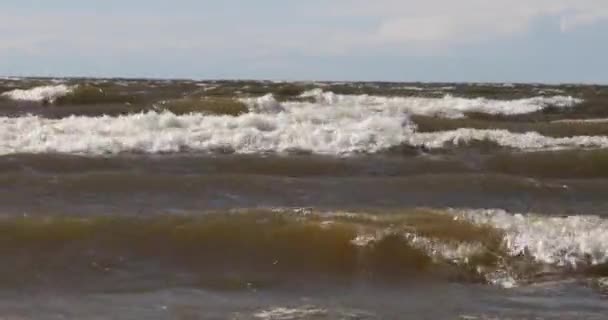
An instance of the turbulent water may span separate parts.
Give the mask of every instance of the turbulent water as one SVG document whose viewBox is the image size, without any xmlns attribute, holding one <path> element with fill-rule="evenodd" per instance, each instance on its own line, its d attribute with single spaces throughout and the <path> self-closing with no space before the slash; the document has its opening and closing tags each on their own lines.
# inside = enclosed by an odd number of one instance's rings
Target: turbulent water
<svg viewBox="0 0 608 320">
<path fill-rule="evenodd" d="M 0 79 L 0 319 L 608 319 L 608 87 L 573 85 L 368 83 L 83 79 L 40 79 Z"/>
</svg>

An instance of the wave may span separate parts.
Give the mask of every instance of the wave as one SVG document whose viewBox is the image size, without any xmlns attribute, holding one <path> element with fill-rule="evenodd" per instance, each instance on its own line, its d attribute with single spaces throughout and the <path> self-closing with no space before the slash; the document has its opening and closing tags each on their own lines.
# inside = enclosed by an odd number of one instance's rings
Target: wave
<svg viewBox="0 0 608 320">
<path fill-rule="evenodd" d="M 501 147 L 505 147 L 523 150 L 566 149 L 583 147 L 592 148 L 603 148 L 608 147 L 608 136 L 579 136 L 560 138 L 547 137 L 535 132 L 519 133 L 515 133 L 505 130 L 471 129 L 465 128 L 455 130 L 435 132 L 431 133 L 417 133 L 409 138 L 408 144 L 414 146 L 422 146 L 429 149 L 445 148 L 448 145 L 465 145 L 477 142 L 489 142 Z"/>
<path fill-rule="evenodd" d="M 457 119 L 450 119 L 434 117 L 420 116 L 412 116 L 412 120 L 416 123 L 418 132 L 432 132 L 454 130 L 462 128 L 481 129 L 500 129 L 518 133 L 535 132 L 546 136 L 555 137 L 589 136 L 598 135 L 608 135 L 608 126 L 605 125 L 608 120 L 603 119 L 567 120 L 549 121 L 512 121 L 484 119 L 473 119 L 469 118 Z"/>
<path fill-rule="evenodd" d="M 409 97 L 344 94 L 338 94 L 320 89 L 316 89 L 302 92 L 305 87 L 290 86 L 278 88 L 260 88 L 249 93 L 240 91 L 236 88 L 219 86 L 215 93 L 203 90 L 203 94 L 208 98 L 218 94 L 224 98 L 234 98 L 271 92 L 264 96 L 241 98 L 241 101 L 248 104 L 252 112 L 269 111 L 277 112 L 287 109 L 305 108 L 309 106 L 342 108 L 346 107 L 390 110 L 394 113 L 405 113 L 413 115 L 436 116 L 448 118 L 463 118 L 468 114 L 505 115 L 521 115 L 541 111 L 548 108 L 559 109 L 570 109 L 585 101 L 571 96 L 535 97 L 512 100 L 496 100 L 484 98 L 462 98 L 446 95 L 441 98 L 413 96 Z M 119 82 L 111 86 L 97 86 L 89 84 L 68 85 L 64 84 L 54 84 L 34 87 L 29 89 L 17 89 L 2 93 L 2 97 L 18 101 L 45 102 L 63 106 L 78 105 L 100 105 L 114 103 L 131 103 L 142 102 L 150 107 L 155 100 L 161 104 L 163 100 L 171 100 L 179 97 L 186 98 L 186 101 L 192 101 L 202 92 L 192 91 L 193 96 L 184 95 L 182 87 L 156 89 L 151 83 L 129 89 L 122 88 Z"/>
<path fill-rule="evenodd" d="M 176 115 L 168 112 L 151 112 L 113 117 L 106 116 L 96 117 L 75 116 L 59 119 L 46 119 L 36 116 L 13 118 L 0 117 L 0 154 L 31 153 L 59 153 L 97 155 L 129 152 L 140 153 L 169 153 L 187 151 L 234 153 L 244 154 L 304 152 L 333 155 L 346 155 L 358 153 L 376 153 L 402 146 L 435 149 L 481 142 L 491 142 L 499 146 L 524 150 L 563 149 L 583 147 L 596 148 L 608 147 L 608 136 L 580 136 L 565 138 L 549 138 L 536 133 L 514 133 L 502 130 L 461 129 L 441 132 L 419 133 L 407 114 L 398 113 L 393 109 L 373 110 L 367 107 L 324 107 L 310 105 L 306 107 L 289 109 L 276 113 L 249 113 L 238 116 L 213 116 L 201 114 Z"/>
<path fill-rule="evenodd" d="M 511 214 L 501 210 L 472 210 L 457 213 L 476 224 L 485 224 L 504 231 L 504 239 L 509 255 L 514 256 L 528 255 L 538 262 L 565 267 L 577 268 L 581 265 L 596 265 L 608 263 L 608 221 L 597 216 L 544 217 L 537 215 Z"/>
<path fill-rule="evenodd" d="M 48 152 L 94 154 L 111 154 L 123 152 L 142 152 L 146 153 L 175 152 L 189 150 L 212 152 L 226 152 L 247 153 L 303 151 L 325 154 L 342 154 L 360 152 L 377 152 L 402 143 L 413 131 L 406 115 L 394 115 L 389 112 L 376 112 L 353 108 L 330 108 L 320 109 L 312 107 L 274 114 L 247 114 L 236 117 L 226 116 L 208 116 L 201 114 L 177 115 L 166 112 L 161 113 L 153 112 L 115 117 L 72 117 L 54 120 L 31 116 L 16 118 L 0 118 L 0 154 L 19 153 L 41 153 Z"/>
<path fill-rule="evenodd" d="M 58 85 L 51 85 L 35 87 L 30 89 L 17 89 L 10 91 L 2 93 L 1 96 L 8 98 L 12 100 L 22 101 L 43 102 L 48 102 L 52 103 L 59 98 L 67 95 L 73 91 L 75 87 L 74 86 L 70 86 L 63 84 Z"/>
<path fill-rule="evenodd" d="M 114 117 L 104 116 L 95 117 L 75 116 L 58 119 L 45 119 L 36 115 L 13 118 L 0 117 L 0 155 L 19 153 L 60 153 L 93 155 L 127 153 L 170 153 L 188 151 L 248 154 L 301 152 L 332 155 L 347 155 L 359 153 L 375 153 L 407 147 L 430 149 L 489 142 L 500 147 L 531 150 L 588 147 L 601 148 L 608 146 L 608 138 L 601 136 L 577 136 L 565 138 L 553 138 L 534 133 L 514 133 L 504 130 L 461 129 L 428 133 L 418 132 L 417 125 L 410 120 L 411 114 L 440 115 L 447 117 L 460 117 L 469 112 L 484 112 L 492 114 L 517 114 L 537 111 L 548 106 L 563 108 L 573 107 L 580 100 L 569 97 L 535 98 L 507 101 L 446 97 L 442 99 L 420 98 L 396 98 L 361 95 L 339 95 L 319 90 L 302 93 L 298 101 L 278 102 L 271 94 L 261 97 L 240 99 L 248 108 L 231 115 L 221 114 L 217 115 L 198 113 L 177 114 L 166 111 L 151 111 Z M 53 101 L 75 89 L 64 84 L 9 92 L 4 95 L 22 99 Z M 315 102 L 305 101 L 312 98 Z"/>
<path fill-rule="evenodd" d="M 285 320 L 319 318 L 327 318 L 330 312 L 328 310 L 311 306 L 303 306 L 295 308 L 277 307 L 271 309 L 258 311 L 253 316 L 257 319 L 267 320 L 280 319 Z M 340 314 L 341 318 L 352 318 L 354 315 L 351 313 L 344 314 Z M 358 315 L 357 318 L 361 318 Z"/>
<path fill-rule="evenodd" d="M 512 100 L 495 100 L 483 98 L 461 98 L 448 95 L 442 98 L 408 97 L 393 97 L 362 95 L 342 95 L 324 91 L 320 89 L 316 89 L 302 93 L 301 97 L 314 99 L 315 103 L 331 106 L 366 106 L 372 108 L 382 108 L 395 109 L 413 115 L 438 116 L 450 118 L 460 118 L 465 117 L 467 113 L 484 113 L 494 115 L 517 115 L 538 112 L 550 107 L 562 109 L 571 108 L 583 102 L 583 100 L 569 96 L 536 97 Z"/>
<path fill-rule="evenodd" d="M 157 269 L 163 282 L 173 273 L 195 275 L 196 283 L 203 285 L 226 274 L 235 275 L 245 283 L 262 274 L 266 281 L 292 281 L 296 279 L 326 277 L 336 280 L 361 281 L 422 279 L 483 282 L 507 287 L 542 281 L 547 277 L 564 279 L 574 276 L 596 277 L 606 276 L 608 259 L 607 220 L 593 216 L 552 217 L 529 214 L 514 214 L 499 210 L 451 210 L 413 209 L 389 212 L 323 212 L 310 209 L 260 209 L 210 213 L 199 216 L 103 217 L 4 217 L 0 219 L 0 245 L 7 261 L 0 268 L 0 283 L 10 285 L 12 281 L 37 281 L 22 275 L 31 274 L 58 280 L 71 274 L 93 276 L 132 273 L 138 274 Z M 156 267 L 141 269 L 141 264 L 152 264 Z"/>
</svg>

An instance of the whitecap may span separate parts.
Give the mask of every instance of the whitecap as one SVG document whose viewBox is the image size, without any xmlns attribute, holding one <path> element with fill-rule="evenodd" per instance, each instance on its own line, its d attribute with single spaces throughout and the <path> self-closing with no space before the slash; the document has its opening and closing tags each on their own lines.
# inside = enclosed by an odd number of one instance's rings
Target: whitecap
<svg viewBox="0 0 608 320">
<path fill-rule="evenodd" d="M 177 115 L 167 112 L 151 112 L 113 117 L 107 116 L 95 117 L 74 116 L 61 119 L 48 119 L 36 116 L 27 116 L 16 118 L 0 117 L 0 154 L 29 153 L 60 153 L 98 155 L 128 152 L 147 153 L 162 153 L 189 150 L 203 152 L 213 152 L 217 150 L 229 150 L 241 154 L 266 153 L 282 153 L 298 150 L 317 154 L 338 155 L 350 155 L 358 153 L 376 153 L 404 145 L 434 149 L 480 141 L 489 141 L 501 146 L 523 150 L 562 149 L 583 147 L 590 148 L 608 148 L 608 136 L 579 136 L 564 138 L 553 138 L 534 133 L 514 133 L 503 130 L 462 129 L 429 133 L 419 133 L 407 114 L 396 112 L 392 109 L 372 109 L 365 107 L 323 107 L 310 104 L 297 108 L 288 108 L 277 113 L 249 113 L 238 116 L 214 116 L 199 114 Z"/>
<path fill-rule="evenodd" d="M 17 89 L 10 91 L 2 93 L 1 96 L 6 97 L 12 100 L 23 101 L 27 101 L 40 102 L 44 101 L 51 102 L 55 101 L 58 98 L 66 95 L 73 91 L 74 87 L 63 84 L 58 85 L 54 85 L 44 86 L 35 87 L 30 89 Z"/>
<path fill-rule="evenodd" d="M 583 215 L 559 217 L 545 216 L 534 214 L 509 213 L 503 210 L 494 209 L 486 210 L 469 210 L 456 213 L 477 224 L 491 226 L 504 232 L 504 243 L 510 255 L 515 256 L 526 255 L 541 263 L 565 267 L 576 268 L 580 266 L 604 264 L 608 262 L 608 220 L 597 216 L 587 216 Z"/>
<path fill-rule="evenodd" d="M 408 113 L 414 115 L 437 116 L 452 118 L 460 118 L 465 117 L 466 113 L 483 113 L 495 115 L 514 115 L 531 113 L 540 111 L 549 107 L 564 108 L 571 108 L 583 102 L 583 100 L 569 96 L 536 97 L 512 100 L 497 100 L 482 98 L 463 98 L 447 95 L 442 98 L 412 97 L 394 97 L 363 95 L 343 95 L 317 89 L 304 92 L 300 97 L 314 98 L 316 104 L 335 106 L 365 106 L 371 108 L 393 109 L 397 112 Z"/>
</svg>

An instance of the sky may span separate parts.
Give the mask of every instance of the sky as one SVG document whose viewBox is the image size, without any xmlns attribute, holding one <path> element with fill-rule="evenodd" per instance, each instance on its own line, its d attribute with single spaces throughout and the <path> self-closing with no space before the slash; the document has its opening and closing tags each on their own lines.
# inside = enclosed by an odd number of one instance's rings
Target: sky
<svg viewBox="0 0 608 320">
<path fill-rule="evenodd" d="M 305 0 L 103 0 L 0 0 L 0 76 L 70 76 L 235 79 L 419 81 L 426 82 L 501 82 L 608 83 L 608 0 Z"/>
</svg>

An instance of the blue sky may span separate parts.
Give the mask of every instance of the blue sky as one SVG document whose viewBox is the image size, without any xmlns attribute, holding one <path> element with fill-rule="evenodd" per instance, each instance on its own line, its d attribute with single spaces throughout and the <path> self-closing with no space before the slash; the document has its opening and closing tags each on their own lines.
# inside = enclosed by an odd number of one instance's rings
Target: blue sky
<svg viewBox="0 0 608 320">
<path fill-rule="evenodd" d="M 466 81 L 519 82 L 579 82 L 608 83 L 608 0 L 316 0 L 300 1 L 256 0 L 121 0 L 90 1 L 64 0 L 1 0 L 0 5 L 0 75 L 167 77 L 192 78 L 239 78 L 305 80 Z"/>
</svg>

